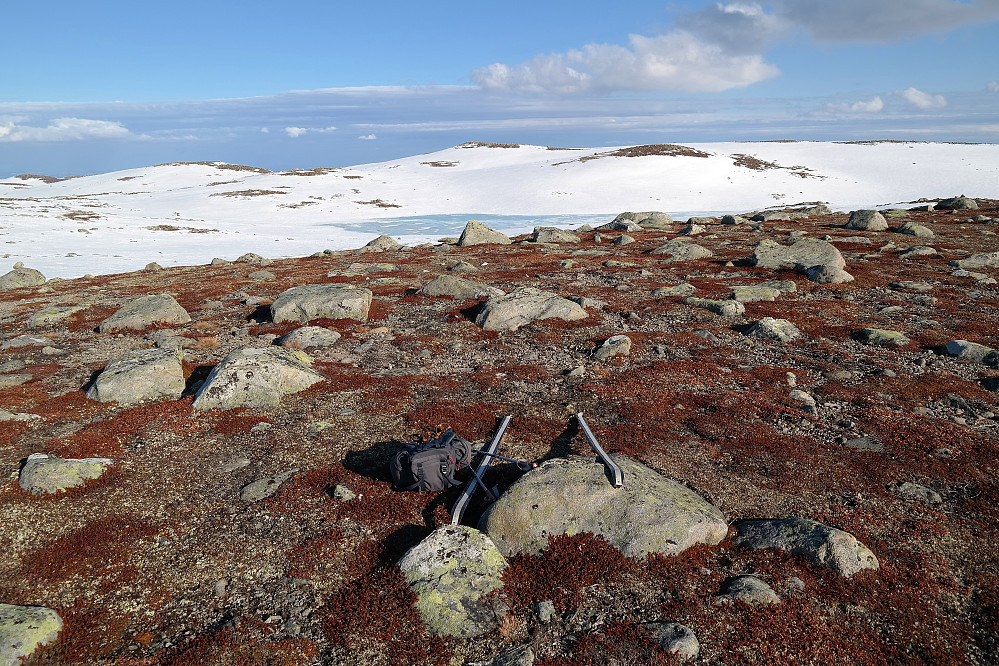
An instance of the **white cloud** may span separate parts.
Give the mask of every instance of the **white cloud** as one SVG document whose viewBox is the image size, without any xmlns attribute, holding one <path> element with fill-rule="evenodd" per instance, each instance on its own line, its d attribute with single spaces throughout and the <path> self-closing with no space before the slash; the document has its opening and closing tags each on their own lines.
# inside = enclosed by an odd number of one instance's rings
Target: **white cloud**
<svg viewBox="0 0 999 666">
<path fill-rule="evenodd" d="M 999 81 L 990 81 L 987 85 L 987 89 L 992 92 L 999 92 Z"/>
<path fill-rule="evenodd" d="M 285 127 L 284 130 L 289 137 L 293 138 L 297 138 L 307 133 L 320 134 L 325 134 L 334 132 L 338 129 L 333 126 L 322 128 Z"/>
<path fill-rule="evenodd" d="M 91 139 L 124 138 L 130 136 L 130 131 L 119 122 L 64 117 L 51 120 L 47 126 L 38 126 L 24 125 L 15 120 L 0 124 L 0 141 L 11 142 L 49 142 L 72 141 Z"/>
<path fill-rule="evenodd" d="M 718 92 L 732 88 L 742 87 L 776 76 L 779 72 L 776 67 L 764 62 L 761 55 L 730 53 L 719 45 L 705 42 L 689 32 L 680 30 L 656 37 L 630 35 L 628 47 L 605 44 L 593 44 L 561 54 L 542 55 L 515 67 L 498 63 L 472 72 L 472 79 L 484 88 L 494 90 L 519 90 L 550 93 L 607 92 L 623 90 L 674 90 L 692 92 Z"/>
<path fill-rule="evenodd" d="M 833 104 L 828 105 L 826 110 L 831 112 L 854 113 L 878 113 L 884 109 L 884 102 L 880 96 L 876 96 L 870 100 L 864 101 L 858 101 L 852 104 L 847 103 Z"/>
<path fill-rule="evenodd" d="M 915 107 L 921 109 L 929 109 L 942 108 L 947 106 L 947 99 L 942 95 L 928 93 L 911 87 L 901 92 L 901 96 L 909 103 Z"/>
<path fill-rule="evenodd" d="M 362 135 L 357 138 L 360 140 L 364 140 L 368 141 L 377 139 L 377 136 L 375 134 L 371 133 L 372 134 Z"/>
</svg>

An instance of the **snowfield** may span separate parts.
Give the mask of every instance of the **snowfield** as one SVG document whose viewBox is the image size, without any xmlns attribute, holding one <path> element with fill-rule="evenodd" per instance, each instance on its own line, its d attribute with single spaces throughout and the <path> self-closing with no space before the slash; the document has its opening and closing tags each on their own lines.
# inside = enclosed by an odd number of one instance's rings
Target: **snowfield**
<svg viewBox="0 0 999 666">
<path fill-rule="evenodd" d="M 465 220 L 486 216 L 482 221 L 508 233 L 524 232 L 536 224 L 572 226 L 629 210 L 661 210 L 679 217 L 744 212 L 803 202 L 826 202 L 835 210 L 893 206 L 963 194 L 999 199 L 999 145 L 890 142 L 749 142 L 571 149 L 472 143 L 429 154 L 361 166 L 271 172 L 264 169 L 221 163 L 179 163 L 60 180 L 21 175 L 0 180 L 0 233 L 5 261 L 39 269 L 49 278 L 133 271 L 153 261 L 165 266 L 205 263 L 218 256 L 231 259 L 249 251 L 270 257 L 304 256 L 320 250 L 359 247 L 383 231 L 407 243 L 430 241 L 459 231 Z"/>
</svg>

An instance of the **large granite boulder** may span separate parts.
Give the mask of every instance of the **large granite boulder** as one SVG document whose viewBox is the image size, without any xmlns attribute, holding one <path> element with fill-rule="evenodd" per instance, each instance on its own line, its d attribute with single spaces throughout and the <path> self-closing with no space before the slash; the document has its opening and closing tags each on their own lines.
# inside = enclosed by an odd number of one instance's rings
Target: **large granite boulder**
<svg viewBox="0 0 999 666">
<path fill-rule="evenodd" d="M 949 265 L 954 266 L 960 269 L 984 268 L 999 267 L 999 252 L 994 252 L 990 253 L 981 253 L 971 255 L 963 259 L 949 261 Z"/>
<path fill-rule="evenodd" d="M 569 321 L 585 319 L 587 314 L 584 308 L 578 304 L 555 294 L 530 287 L 520 287 L 506 295 L 491 297 L 476 318 L 475 323 L 484 329 L 498 331 L 515 330 L 521 326 L 541 319 L 558 318 Z"/>
<path fill-rule="evenodd" d="M 98 330 L 103 333 L 124 330 L 142 330 L 154 324 L 172 324 L 179 325 L 189 323 L 191 319 L 187 311 L 169 294 L 163 293 L 141 297 L 128 303 L 98 325 Z"/>
<path fill-rule="evenodd" d="M 181 359 L 182 351 L 178 348 L 151 348 L 131 351 L 110 361 L 97 377 L 86 394 L 88 399 L 104 402 L 114 401 L 124 405 L 155 399 L 180 399 L 186 385 Z"/>
<path fill-rule="evenodd" d="M 233 351 L 214 367 L 197 393 L 193 405 L 195 409 L 230 409 L 241 406 L 252 407 L 263 407 L 278 406 L 283 396 L 301 391 L 324 379 L 311 368 L 312 359 L 302 351 L 289 348 L 272 346 L 265 348 L 244 348 Z"/>
<path fill-rule="evenodd" d="M 524 475 L 505 492 L 483 517 L 480 526 L 506 556 L 521 553 L 536 554 L 548 546 L 548 535 L 573 534 L 588 532 L 601 535 L 628 557 L 641 557 L 651 553 L 676 554 L 699 543 L 717 544 L 727 535 L 728 527 L 724 515 L 715 507 L 686 487 L 623 455 L 612 454 L 624 474 L 624 487 L 614 488 L 608 480 L 603 464 L 589 457 L 550 460 Z"/>
<path fill-rule="evenodd" d="M 501 296 L 505 293 L 497 288 L 478 282 L 468 280 L 449 274 L 436 277 L 421 288 L 419 293 L 429 296 L 448 296 L 458 299 L 477 299 L 485 297 Z"/>
<path fill-rule="evenodd" d="M 758 243 L 749 259 L 750 263 L 755 266 L 774 269 L 787 268 L 805 269 L 818 265 L 834 266 L 840 268 L 845 268 L 846 262 L 838 249 L 829 242 L 805 237 L 799 239 L 790 246 L 785 246 L 769 239 L 764 239 Z"/>
<path fill-rule="evenodd" d="M 843 576 L 849 577 L 864 569 L 879 569 L 879 562 L 874 553 L 852 535 L 846 532 L 809 519 L 790 518 L 781 520 L 775 519 L 759 519 L 738 521 L 735 525 L 737 532 L 734 543 L 753 549 L 778 549 L 808 557 L 814 564 L 828 567 Z"/>
<path fill-rule="evenodd" d="M 274 343 L 280 346 L 298 349 L 305 349 L 311 347 L 322 347 L 334 345 L 341 337 L 341 333 L 321 326 L 302 326 L 276 339 Z"/>
<path fill-rule="evenodd" d="M 46 280 L 42 273 L 34 269 L 20 267 L 16 267 L 0 277 L 0 290 L 4 290 L 35 286 L 39 286 L 45 284 Z"/>
<path fill-rule="evenodd" d="M 366 322 L 372 298 L 372 292 L 365 288 L 344 284 L 314 284 L 294 287 L 280 293 L 270 306 L 273 322 L 294 321 L 305 323 L 318 318 L 339 319 L 352 319 Z"/>
<path fill-rule="evenodd" d="M 650 252 L 650 254 L 658 254 L 669 255 L 667 259 L 663 260 L 663 263 L 668 263 L 697 260 L 714 256 L 712 251 L 705 247 L 692 243 L 685 239 L 674 239 L 664 243 Z"/>
<path fill-rule="evenodd" d="M 508 564 L 490 537 L 470 527 L 448 525 L 438 528 L 404 555 L 398 564 L 417 599 L 416 607 L 431 634 L 465 638 L 479 636 L 494 630 L 506 609 L 488 594 L 502 586 L 501 576 Z"/>
<path fill-rule="evenodd" d="M 34 653 L 37 648 L 55 640 L 63 626 L 63 621 L 55 610 L 43 607 L 0 604 L 0 666 L 12 666 L 23 663 L 23 659 Z"/>
<path fill-rule="evenodd" d="M 69 459 L 42 453 L 36 453 L 29 455 L 20 472 L 18 480 L 20 487 L 26 492 L 36 495 L 59 493 L 69 489 L 81 486 L 88 480 L 98 479 L 113 461 L 105 458 Z"/>
<path fill-rule="evenodd" d="M 535 227 L 530 238 L 531 242 L 540 243 L 576 243 L 580 242 L 580 237 L 570 231 L 554 227 Z"/>
<path fill-rule="evenodd" d="M 879 211 L 868 209 L 862 209 L 851 212 L 849 219 L 844 228 L 853 230 L 878 231 L 886 231 L 889 227 L 886 219 Z"/>
<path fill-rule="evenodd" d="M 393 251 L 402 249 L 405 246 L 386 234 L 382 234 L 365 245 L 361 250 L 368 251 Z"/>
<path fill-rule="evenodd" d="M 460 236 L 457 244 L 460 246 L 468 246 L 484 244 L 509 244 L 512 242 L 509 237 L 499 232 L 493 230 L 478 221 L 472 220 L 467 223 Z"/>
<path fill-rule="evenodd" d="M 976 200 L 962 194 L 960 196 L 943 199 L 936 204 L 936 209 L 941 210 L 977 210 L 979 207 Z"/>
</svg>

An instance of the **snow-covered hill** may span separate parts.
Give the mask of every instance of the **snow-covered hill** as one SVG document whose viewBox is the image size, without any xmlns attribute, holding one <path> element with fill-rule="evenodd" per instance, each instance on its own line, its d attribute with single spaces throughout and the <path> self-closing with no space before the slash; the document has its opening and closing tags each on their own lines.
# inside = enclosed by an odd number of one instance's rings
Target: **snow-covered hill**
<svg viewBox="0 0 999 666">
<path fill-rule="evenodd" d="M 55 181 L 41 177 L 21 176 L 0 180 L 0 234 L 5 262 L 22 261 L 46 274 L 67 277 L 138 269 L 153 260 L 163 265 L 203 263 L 216 256 L 231 258 L 250 251 L 269 256 L 302 256 L 321 249 L 359 247 L 383 229 L 407 242 L 432 239 L 454 231 L 434 216 L 534 216 L 549 224 L 550 216 L 611 215 L 624 210 L 662 210 L 679 216 L 756 210 L 783 204 L 823 201 L 840 210 L 891 205 L 956 195 L 999 198 L 999 144 L 763 142 L 568 149 L 472 143 L 425 155 L 361 166 L 275 172 L 225 163 L 169 164 Z M 533 218 L 509 219 L 507 229 L 531 225 Z M 553 221 L 574 224 L 574 217 Z"/>
</svg>

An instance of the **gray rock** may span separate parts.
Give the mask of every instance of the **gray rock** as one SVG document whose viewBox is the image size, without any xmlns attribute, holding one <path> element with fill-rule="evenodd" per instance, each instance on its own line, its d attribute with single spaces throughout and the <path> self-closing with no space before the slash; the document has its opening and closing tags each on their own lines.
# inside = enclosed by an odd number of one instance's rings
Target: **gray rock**
<svg viewBox="0 0 999 666">
<path fill-rule="evenodd" d="M 991 253 L 985 253 L 975 254 L 963 259 L 950 261 L 949 265 L 962 269 L 984 268 L 995 267 L 999 267 L 999 252 L 993 252 Z"/>
<path fill-rule="evenodd" d="M 142 330 L 154 324 L 185 324 L 191 321 L 189 314 L 171 295 L 164 293 L 141 297 L 130 302 L 98 325 L 99 332 L 103 333 L 124 330 Z"/>
<path fill-rule="evenodd" d="M 362 249 L 369 251 L 393 251 L 402 249 L 405 246 L 386 234 L 382 234 L 377 237 L 366 244 Z"/>
<path fill-rule="evenodd" d="M 608 481 L 604 466 L 590 457 L 550 460 L 522 476 L 491 507 L 480 523 L 480 528 L 487 532 L 503 554 L 527 553 L 537 554 L 547 547 L 549 535 L 589 532 L 601 535 L 628 557 L 642 557 L 650 553 L 676 554 L 698 543 L 717 544 L 727 535 L 728 526 L 722 513 L 689 489 L 622 455 L 612 454 L 612 458 L 621 466 L 625 480 L 624 487 L 614 488 Z"/>
<path fill-rule="evenodd" d="M 448 268 L 449 271 L 458 272 L 474 272 L 479 270 L 479 268 L 473 264 L 462 260 Z"/>
<path fill-rule="evenodd" d="M 847 440 L 843 445 L 847 448 L 858 451 L 879 452 L 883 452 L 884 448 L 883 444 L 876 440 L 870 437 L 860 437 Z"/>
<path fill-rule="evenodd" d="M 467 223 L 458 240 L 457 245 L 462 246 L 469 246 L 483 244 L 511 244 L 511 239 L 503 234 L 495 231 L 489 228 L 477 221 L 472 220 Z"/>
<path fill-rule="evenodd" d="M 798 240 L 789 246 L 781 245 L 770 239 L 764 239 L 758 243 L 749 259 L 750 263 L 755 266 L 774 269 L 785 268 L 805 269 L 819 265 L 845 268 L 846 262 L 837 248 L 830 243 L 821 240 L 806 237 Z"/>
<path fill-rule="evenodd" d="M 747 302 L 774 301 L 781 294 L 780 290 L 775 288 L 761 285 L 738 285 L 732 287 L 732 299 L 743 303 Z"/>
<path fill-rule="evenodd" d="M 927 227 L 924 226 L 911 221 L 907 221 L 899 227 L 898 232 L 904 234 L 910 235 L 921 238 L 930 238 L 935 236 L 934 232 Z"/>
<path fill-rule="evenodd" d="M 636 215 L 633 213 L 621 213 L 613 221 L 599 226 L 596 229 L 600 231 L 614 231 L 635 232 L 642 231 L 643 227 L 632 218 L 624 218 L 623 215 Z"/>
<path fill-rule="evenodd" d="M 494 296 L 489 299 L 474 322 L 484 329 L 498 331 L 515 330 L 524 325 L 541 319 L 556 318 L 571 321 L 585 319 L 588 315 L 580 305 L 555 294 L 530 287 L 520 287 L 503 296 Z"/>
<path fill-rule="evenodd" d="M 235 260 L 237 262 L 254 264 L 259 265 L 268 265 L 273 263 L 273 260 L 265 258 L 258 254 L 250 252 L 242 255 Z"/>
<path fill-rule="evenodd" d="M 531 236 L 530 241 L 537 243 L 576 243 L 580 242 L 580 237 L 569 231 L 554 227 L 535 227 Z"/>
<path fill-rule="evenodd" d="M 16 289 L 18 288 L 38 286 L 45 284 L 46 280 L 42 273 L 34 269 L 17 267 L 0 277 L 0 290 Z"/>
<path fill-rule="evenodd" d="M 689 305 L 705 309 L 721 316 L 730 317 L 735 317 L 745 314 L 745 307 L 743 303 L 733 300 L 717 300 L 694 297 L 688 297 L 683 302 Z"/>
<path fill-rule="evenodd" d="M 976 200 L 962 195 L 941 200 L 936 205 L 936 209 L 941 210 L 977 210 L 979 207 Z"/>
<path fill-rule="evenodd" d="M 311 368 L 312 359 L 302 351 L 283 347 L 247 348 L 234 350 L 214 367 L 197 393 L 192 406 L 196 409 L 230 409 L 241 406 L 254 407 L 277 406 L 284 395 L 296 393 L 324 379 Z"/>
<path fill-rule="evenodd" d="M 857 338 L 863 342 L 871 345 L 885 347 L 909 345 L 910 339 L 900 332 L 885 329 L 867 328 L 857 332 Z"/>
<path fill-rule="evenodd" d="M 700 650 L 699 642 L 692 630 L 683 624 L 670 622 L 647 622 L 640 625 L 652 634 L 653 639 L 657 641 L 662 648 L 674 655 L 681 661 L 687 661 L 695 659 L 698 655 Z"/>
<path fill-rule="evenodd" d="M 62 322 L 76 313 L 86 309 L 86 306 L 52 306 L 43 309 L 31 315 L 27 322 L 28 327 L 33 329 L 53 326 Z"/>
<path fill-rule="evenodd" d="M 528 645 L 523 645 L 505 649 L 496 656 L 493 660 L 491 666 L 533 666 L 535 659 L 535 654 L 532 648 Z"/>
<path fill-rule="evenodd" d="M 771 586 L 761 579 L 752 575 L 740 575 L 729 581 L 725 592 L 716 599 L 716 603 L 729 603 L 740 601 L 750 605 L 768 605 L 779 604 L 781 600 Z"/>
<path fill-rule="evenodd" d="M 85 481 L 99 478 L 113 461 L 105 458 L 68 459 L 41 453 L 29 455 L 19 474 L 19 485 L 25 491 L 34 495 L 53 494 L 84 485 Z"/>
<path fill-rule="evenodd" d="M 324 327 L 314 326 L 305 326 L 296 329 L 276 339 L 275 344 L 296 349 L 304 349 L 312 347 L 322 347 L 334 345 L 341 337 L 341 333 Z"/>
<path fill-rule="evenodd" d="M 535 603 L 534 608 L 535 613 L 542 624 L 547 624 L 551 622 L 555 616 L 556 610 L 553 602 L 549 600 L 546 600 Z"/>
<path fill-rule="evenodd" d="M 407 552 L 398 564 L 417 599 L 416 607 L 431 634 L 465 638 L 479 636 L 494 630 L 506 610 L 486 595 L 502 586 L 501 576 L 508 564 L 490 538 L 471 527 L 448 525 L 436 529 L 426 538 Z"/>
<path fill-rule="evenodd" d="M 922 281 L 894 281 L 888 285 L 890 289 L 901 291 L 908 291 L 920 293 L 927 293 L 933 289 L 933 285 Z"/>
<path fill-rule="evenodd" d="M 963 359 L 972 362 L 990 365 L 996 365 L 999 360 L 999 352 L 992 348 L 987 346 L 965 340 L 950 340 L 944 347 L 945 352 L 949 355 Z"/>
<path fill-rule="evenodd" d="M 922 256 L 933 256 L 937 254 L 937 249 L 927 246 L 913 246 L 899 255 L 900 258 L 907 259 Z"/>
<path fill-rule="evenodd" d="M 705 219 L 703 218 L 691 218 L 687 225 L 678 232 L 681 235 L 692 235 L 705 233 L 706 229 L 703 223 L 695 223 L 694 219 Z M 714 222 L 713 217 L 710 222 Z"/>
<path fill-rule="evenodd" d="M 43 607 L 0 604 L 0 666 L 14 666 L 23 663 L 22 659 L 34 653 L 36 649 L 55 640 L 63 626 L 63 621 L 55 610 Z"/>
<path fill-rule="evenodd" d="M 871 231 L 875 232 L 888 230 L 888 225 L 887 221 L 883 215 L 875 210 L 864 209 L 853 211 L 850 216 L 849 220 L 845 226 L 847 229 Z"/>
<path fill-rule="evenodd" d="M 643 229 L 656 230 L 670 229 L 674 222 L 671 216 L 663 212 L 657 211 L 650 211 L 636 214 L 637 221 Z"/>
<path fill-rule="evenodd" d="M 47 345 L 51 340 L 45 337 L 34 335 L 21 335 L 7 341 L 0 345 L 0 349 L 6 350 L 11 349 L 15 349 L 32 346 L 40 346 Z"/>
<path fill-rule="evenodd" d="M 345 284 L 314 284 L 290 288 L 277 296 L 270 307 L 273 322 L 294 321 L 305 323 L 318 318 L 340 319 L 345 318 L 366 321 L 372 298 L 372 292 L 367 289 Z"/>
<path fill-rule="evenodd" d="M 607 306 L 607 302 L 587 297 L 571 297 L 570 300 L 578 304 L 584 308 L 602 309 Z"/>
<path fill-rule="evenodd" d="M 795 281 L 790 280 L 771 280 L 755 285 L 761 287 L 775 289 L 784 293 L 796 293 L 797 289 Z"/>
<path fill-rule="evenodd" d="M 690 296 L 696 293 L 696 288 L 692 285 L 688 283 L 682 283 L 682 284 L 660 287 L 652 291 L 653 296 L 658 298 L 671 297 L 685 297 Z"/>
<path fill-rule="evenodd" d="M 625 335 L 615 335 L 605 340 L 603 344 L 594 351 L 593 357 L 597 360 L 606 360 L 614 356 L 630 354 L 632 344 L 630 338 Z"/>
<path fill-rule="evenodd" d="M 615 239 L 611 242 L 616 245 L 623 246 L 631 244 L 635 242 L 635 240 L 633 237 L 626 234 L 622 234 Z"/>
<path fill-rule="evenodd" d="M 122 405 L 132 404 L 148 400 L 166 399 L 171 400 L 179 399 L 184 391 L 185 385 L 182 363 L 182 354 L 179 348 L 151 348 L 131 351 L 110 361 L 97 377 L 87 393 L 87 398 L 101 402 L 116 402 Z"/>
<path fill-rule="evenodd" d="M 422 294 L 435 297 L 448 296 L 457 299 L 473 299 L 486 298 L 494 296 L 501 296 L 505 293 L 497 288 L 482 283 L 467 280 L 451 275 L 442 275 L 433 279 L 419 290 Z"/>
<path fill-rule="evenodd" d="M 929 504 L 939 504 L 943 501 L 940 494 L 924 486 L 908 482 L 903 482 L 896 487 L 895 491 L 898 496 L 904 500 Z"/>
<path fill-rule="evenodd" d="M 781 520 L 771 519 L 743 520 L 734 524 L 737 531 L 734 543 L 752 549 L 773 548 L 806 556 L 816 565 L 829 567 L 840 575 L 848 577 L 864 569 L 879 569 L 878 559 L 868 548 L 849 533 L 809 519 L 790 518 Z"/>
<path fill-rule="evenodd" d="M 269 271 L 263 270 L 259 270 L 250 273 L 247 277 L 255 281 L 266 281 L 275 279 L 276 275 Z"/>
<path fill-rule="evenodd" d="M 4 409 L 0 409 L 0 422 L 7 421 L 29 421 L 42 419 L 42 417 L 34 414 L 26 413 L 15 413 Z"/>
<path fill-rule="evenodd" d="M 805 410 L 811 412 L 815 410 L 816 404 L 816 400 L 811 394 L 799 389 L 795 389 L 790 392 L 790 398 L 796 402 L 801 404 Z"/>
<path fill-rule="evenodd" d="M 297 473 L 300 469 L 296 468 L 285 471 L 273 476 L 258 479 L 244 486 L 240 492 L 240 499 L 245 502 L 250 503 L 256 503 L 271 496 L 277 492 L 281 485 Z"/>
<path fill-rule="evenodd" d="M 736 225 L 749 224 L 750 220 L 743 216 L 726 215 L 721 218 L 721 223 L 725 225 Z"/>
<path fill-rule="evenodd" d="M 855 279 L 852 275 L 843 269 L 835 266 L 825 265 L 819 265 L 807 268 L 805 272 L 810 281 L 819 284 L 841 284 L 850 282 Z"/>
<path fill-rule="evenodd" d="M 149 272 L 155 272 L 163 270 L 162 266 L 155 262 L 149 262 L 143 269 L 144 271 Z"/>
<path fill-rule="evenodd" d="M 713 252 L 707 248 L 690 242 L 686 240 L 682 240 L 674 239 L 663 244 L 650 252 L 650 254 L 665 254 L 671 256 L 663 263 L 669 263 L 707 258 L 714 256 Z"/>
<path fill-rule="evenodd" d="M 334 487 L 332 495 L 334 499 L 345 502 L 353 500 L 357 498 L 356 493 L 348 487 L 338 484 Z"/>
</svg>

